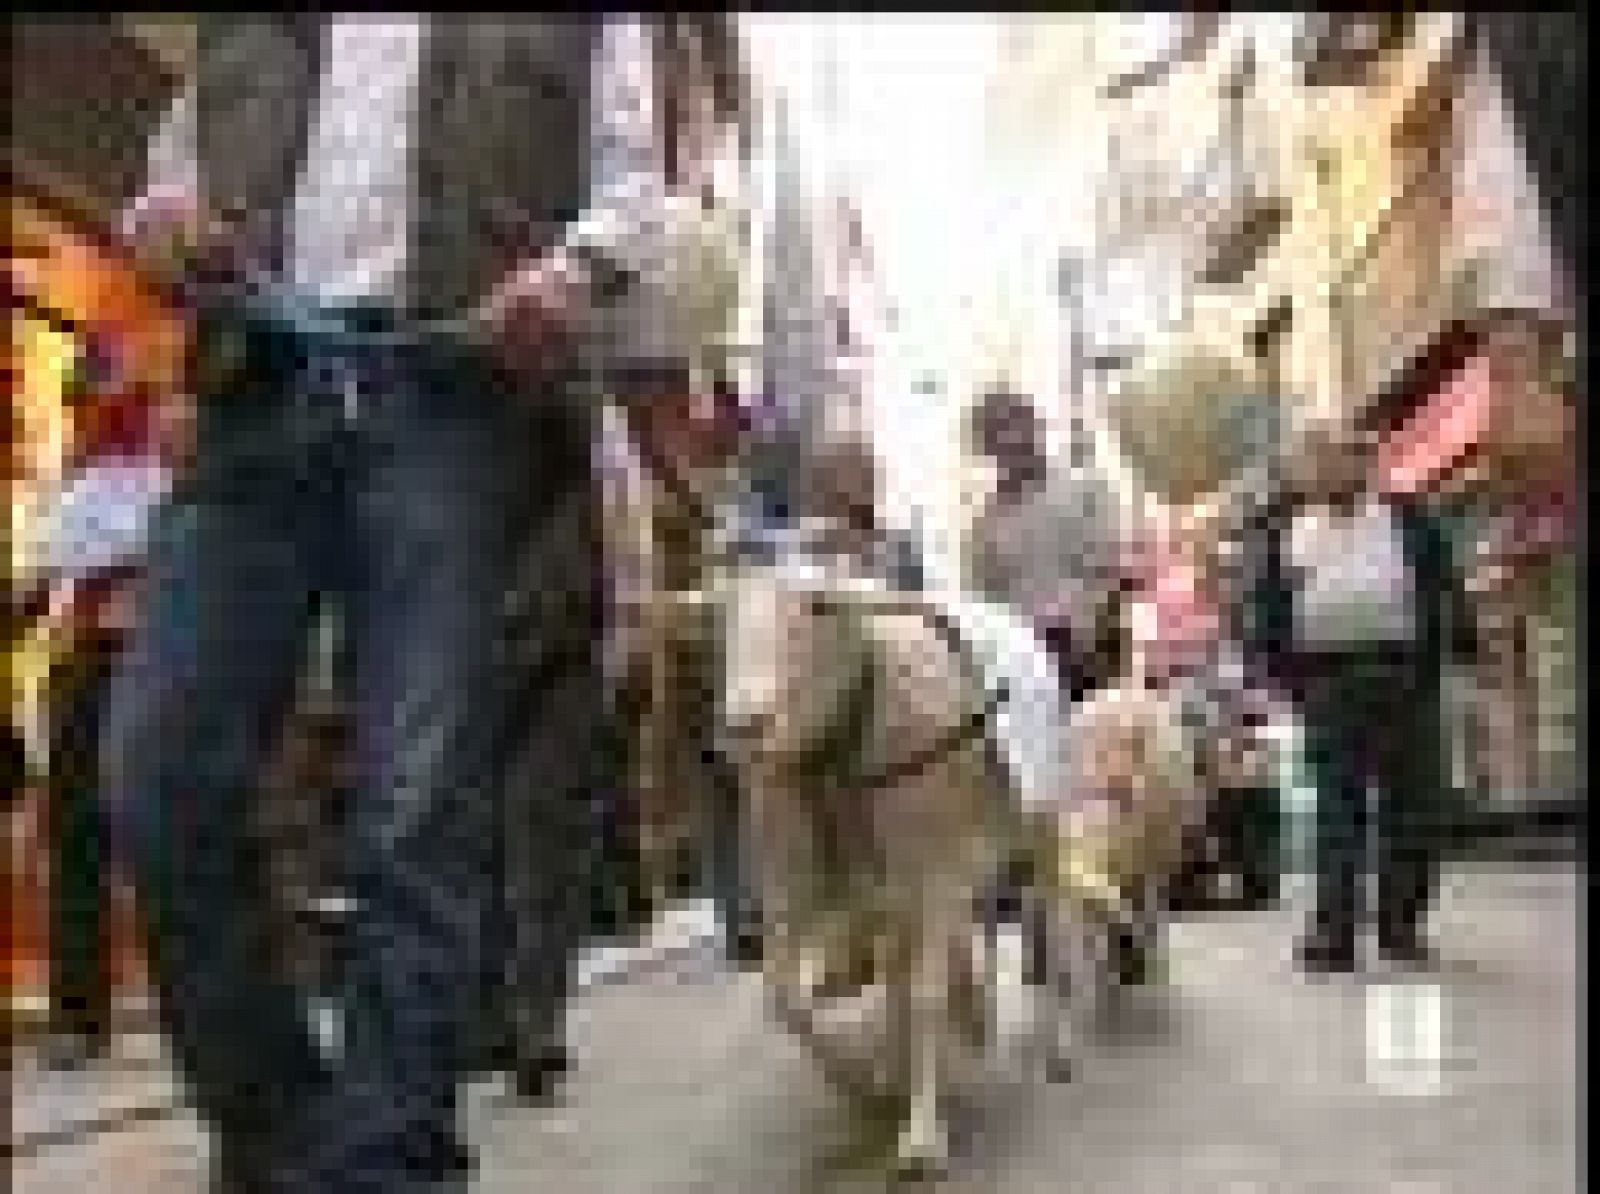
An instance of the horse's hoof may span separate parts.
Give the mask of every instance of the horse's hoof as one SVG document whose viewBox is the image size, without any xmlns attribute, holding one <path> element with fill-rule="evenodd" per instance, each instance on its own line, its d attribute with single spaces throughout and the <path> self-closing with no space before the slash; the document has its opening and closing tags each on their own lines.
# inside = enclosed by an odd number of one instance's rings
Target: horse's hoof
<svg viewBox="0 0 1600 1194">
<path fill-rule="evenodd" d="M 756 971 L 761 969 L 764 963 L 766 954 L 766 943 L 760 933 L 752 930 L 745 930 L 730 935 L 727 947 L 728 960 L 739 970 Z"/>
<path fill-rule="evenodd" d="M 516 1098 L 519 1102 L 530 1105 L 546 1105 L 554 1100 L 564 1079 L 571 1069 L 571 1057 L 564 1048 L 552 1047 L 538 1056 L 519 1060 L 510 1070 L 509 1079 Z"/>
<path fill-rule="evenodd" d="M 894 1177 L 903 1182 L 926 1182 L 938 1180 L 948 1173 L 949 1157 L 947 1143 L 941 1132 L 933 1138 L 914 1133 L 908 1133 L 902 1136 L 894 1157 Z"/>
<path fill-rule="evenodd" d="M 1045 1058 L 1043 1064 L 1043 1075 L 1046 1082 L 1052 1085 L 1062 1085 L 1072 1082 L 1076 1077 L 1076 1062 L 1071 1058 L 1058 1055 L 1050 1055 Z"/>
<path fill-rule="evenodd" d="M 901 1183 L 929 1183 L 939 1181 L 947 1175 L 949 1167 L 948 1157 L 937 1151 L 902 1151 L 896 1156 L 893 1177 Z"/>
</svg>

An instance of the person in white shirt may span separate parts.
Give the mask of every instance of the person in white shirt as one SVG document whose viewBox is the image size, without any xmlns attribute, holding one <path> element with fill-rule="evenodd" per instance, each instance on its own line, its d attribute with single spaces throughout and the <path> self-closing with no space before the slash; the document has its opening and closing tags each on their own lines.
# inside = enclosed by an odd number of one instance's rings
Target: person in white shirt
<svg viewBox="0 0 1600 1194">
<path fill-rule="evenodd" d="M 1298 951 L 1301 965 L 1316 973 L 1354 970 L 1366 914 L 1361 892 L 1369 869 L 1377 878 L 1372 922 L 1380 952 L 1391 962 L 1418 966 L 1431 957 L 1424 927 L 1437 882 L 1445 816 L 1440 678 L 1447 656 L 1471 651 L 1464 597 L 1439 520 L 1418 503 L 1377 496 L 1369 489 L 1370 455 L 1333 431 L 1312 431 L 1305 455 L 1314 473 L 1307 504 L 1282 527 L 1284 638 L 1271 649 L 1285 654 L 1297 694 L 1318 779 L 1318 885 L 1315 909 Z"/>
<path fill-rule="evenodd" d="M 485 984 L 517 989 L 508 1030 L 550 1053 L 546 1073 L 559 1068 L 558 1023 L 588 861 L 583 846 L 592 791 L 607 781 L 600 750 L 605 721 L 589 368 L 624 360 L 645 335 L 636 307 L 666 317 L 684 281 L 668 268 L 699 210 L 660 162 L 665 130 L 693 157 L 693 112 L 650 97 L 707 62 L 717 17 L 537 16 L 203 15 L 193 78 L 152 150 L 150 182 L 124 224 L 137 253 L 195 303 L 200 348 L 184 586 L 197 612 L 185 681 L 129 731 L 127 790 L 156 805 L 168 837 L 144 852 L 144 876 L 162 892 L 156 966 L 175 1053 L 211 1142 L 218 1191 L 407 1194 L 444 1188 L 471 1160 L 454 1129 L 455 1095 Z M 350 645 L 358 759 L 347 870 L 358 907 L 351 929 L 352 1026 L 336 1064 L 320 1055 L 295 999 L 250 944 L 262 912 L 243 838 L 271 727 L 280 724 L 316 611 L 332 600 Z"/>
<path fill-rule="evenodd" d="M 1109 628 L 1118 620 L 1122 529 L 1116 497 L 1104 480 L 1085 469 L 1069 470 L 1046 459 L 1039 416 L 1030 400 L 998 390 L 985 397 L 973 414 L 979 453 L 992 461 L 998 474 L 994 496 L 974 522 L 972 533 L 972 572 L 977 591 L 1024 614 L 1054 655 L 1066 700 L 1072 704 L 1114 677 L 1120 665 Z"/>
</svg>

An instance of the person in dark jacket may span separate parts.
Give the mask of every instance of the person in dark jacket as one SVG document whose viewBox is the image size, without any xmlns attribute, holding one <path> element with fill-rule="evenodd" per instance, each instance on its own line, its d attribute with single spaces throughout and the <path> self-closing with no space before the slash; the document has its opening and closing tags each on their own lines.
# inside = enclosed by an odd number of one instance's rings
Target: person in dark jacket
<svg viewBox="0 0 1600 1194">
<path fill-rule="evenodd" d="M 656 157 L 661 133 L 688 104 L 653 104 L 645 89 L 685 73 L 695 31 L 684 21 L 581 13 L 372 20 L 363 15 L 214 13 L 201 17 L 192 77 L 152 147 L 148 182 L 124 223 L 131 251 L 196 305 L 195 439 L 182 584 L 194 596 L 193 667 L 136 751 L 128 788 L 159 806 L 164 899 L 154 967 L 175 1059 L 210 1138 L 215 1187 L 230 1194 L 429 1194 L 458 1182 L 471 1157 L 454 1122 L 485 988 L 516 989 L 514 1035 L 560 1062 L 563 1012 L 588 858 L 583 836 L 607 721 L 591 443 L 596 403 L 584 377 L 607 363 L 603 333 L 628 303 L 684 286 L 662 264 L 693 223 Z M 332 602 L 350 641 L 358 761 L 347 872 L 356 901 L 348 961 L 360 1013 L 336 1062 L 321 1053 L 294 994 L 257 942 L 259 861 L 241 840 L 275 725 L 291 692 L 316 610 Z"/>
<path fill-rule="evenodd" d="M 1469 649 L 1465 603 L 1442 529 L 1434 513 L 1417 501 L 1382 497 L 1368 488 L 1368 454 L 1330 432 L 1310 435 L 1306 455 L 1314 471 L 1298 502 L 1280 502 L 1251 546 L 1254 577 L 1244 634 L 1256 662 L 1297 698 L 1306 729 L 1318 794 L 1316 840 L 1317 889 L 1314 913 L 1297 950 L 1301 967 L 1314 972 L 1349 972 L 1359 964 L 1358 945 L 1367 919 L 1361 896 L 1365 873 L 1376 870 L 1376 903 L 1372 918 L 1381 955 L 1395 964 L 1424 964 L 1432 954 L 1424 926 L 1437 885 L 1445 816 L 1442 672 L 1450 652 Z"/>
</svg>

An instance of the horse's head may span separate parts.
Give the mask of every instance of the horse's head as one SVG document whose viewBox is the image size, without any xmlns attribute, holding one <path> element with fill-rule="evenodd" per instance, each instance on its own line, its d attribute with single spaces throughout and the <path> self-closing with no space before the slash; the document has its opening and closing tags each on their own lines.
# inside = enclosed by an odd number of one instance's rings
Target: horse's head
<svg viewBox="0 0 1600 1194">
<path fill-rule="evenodd" d="M 825 568 L 790 563 L 774 568 L 749 568 L 729 573 L 721 582 L 725 657 L 720 709 L 721 727 L 739 754 L 774 759 L 797 756 L 822 738 L 836 723 L 852 689 L 862 681 L 869 661 L 870 642 L 864 620 L 870 610 L 855 593 L 840 587 Z"/>
<path fill-rule="evenodd" d="M 881 646 L 874 623 L 877 616 L 927 612 L 923 599 L 888 588 L 835 540 L 833 523 L 804 520 L 777 531 L 732 527 L 721 548 L 722 564 L 712 569 L 701 589 L 656 597 L 670 617 L 712 615 L 722 658 L 716 704 L 718 728 L 737 756 L 748 760 L 797 758 L 838 728 Z"/>
</svg>

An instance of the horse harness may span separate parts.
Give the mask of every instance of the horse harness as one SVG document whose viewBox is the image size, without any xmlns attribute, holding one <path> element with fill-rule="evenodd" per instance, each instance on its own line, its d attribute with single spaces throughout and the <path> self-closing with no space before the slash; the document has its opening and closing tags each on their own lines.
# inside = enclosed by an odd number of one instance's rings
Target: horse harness
<svg viewBox="0 0 1600 1194">
<path fill-rule="evenodd" d="M 862 647 L 863 664 L 843 699 L 841 715 L 789 770 L 814 796 L 812 812 L 818 817 L 820 858 L 815 879 L 822 885 L 821 906 L 876 906 L 871 896 L 855 887 L 846 858 L 861 847 L 861 839 L 850 845 L 852 834 L 840 813 L 829 814 L 830 802 L 820 796 L 827 791 L 845 791 L 863 797 L 924 774 L 928 769 L 983 737 L 991 720 L 1008 695 L 1003 686 L 992 690 L 981 704 L 922 748 L 876 769 L 866 766 L 873 738 L 873 715 L 884 678 L 874 652 Z M 939 639 L 961 661 L 969 674 L 974 670 L 968 648 L 953 623 L 939 611 L 930 609 L 923 613 Z M 861 645 L 866 637 L 861 614 L 845 615 L 847 631 Z"/>
<path fill-rule="evenodd" d="M 992 689 L 981 704 L 922 748 L 873 770 L 865 770 L 864 763 L 869 750 L 873 712 L 882 681 L 881 670 L 871 651 L 863 651 L 864 664 L 844 699 L 842 715 L 795 766 L 802 775 L 819 780 L 827 778 L 846 783 L 852 791 L 865 795 L 921 775 L 940 761 L 969 746 L 989 729 L 990 722 L 1010 695 L 1003 684 Z M 939 639 L 964 665 L 967 674 L 976 673 L 968 648 L 953 622 L 942 612 L 930 609 L 922 614 Z M 847 622 L 853 635 L 864 637 L 858 616 Z"/>
</svg>

